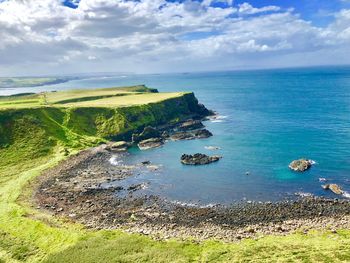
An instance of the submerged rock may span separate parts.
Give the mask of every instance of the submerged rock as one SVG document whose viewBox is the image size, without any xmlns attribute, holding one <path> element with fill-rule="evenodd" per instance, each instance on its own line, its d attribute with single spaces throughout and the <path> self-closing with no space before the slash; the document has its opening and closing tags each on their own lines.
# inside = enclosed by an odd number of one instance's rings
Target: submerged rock
<svg viewBox="0 0 350 263">
<path fill-rule="evenodd" d="M 326 190 L 330 190 L 334 193 L 338 195 L 340 195 L 344 193 L 344 192 L 341 188 L 341 187 L 336 184 L 328 184 L 321 186 L 324 187 L 322 188 Z"/>
<path fill-rule="evenodd" d="M 189 120 L 187 121 L 186 121 L 179 125 L 179 130 L 193 130 L 203 128 L 204 126 L 202 122 L 198 120 Z"/>
<path fill-rule="evenodd" d="M 145 183 L 142 183 L 138 184 L 133 184 L 128 187 L 127 190 L 131 192 L 147 188 L 147 184 Z"/>
<path fill-rule="evenodd" d="M 162 146 L 164 143 L 163 139 L 161 138 L 149 138 L 151 139 L 144 140 L 138 143 L 138 147 L 142 150 L 145 150 Z"/>
<path fill-rule="evenodd" d="M 208 150 L 214 150 L 212 151 L 216 150 L 220 150 L 221 148 L 217 146 L 205 146 L 204 148 Z"/>
<path fill-rule="evenodd" d="M 106 148 L 105 149 L 112 152 L 122 152 L 127 150 L 130 145 L 130 144 L 124 141 L 117 141 L 119 142 L 114 142 L 107 144 Z"/>
<path fill-rule="evenodd" d="M 198 153 L 197 153 L 193 155 L 183 154 L 181 157 L 181 163 L 188 165 L 201 165 L 208 164 L 210 163 L 219 161 L 222 157 L 220 156 L 214 155 L 216 156 L 209 156 L 204 154 Z"/>
<path fill-rule="evenodd" d="M 161 136 L 160 132 L 155 128 L 150 126 L 148 126 L 144 128 L 144 129 L 141 134 L 136 134 L 136 133 L 132 135 L 132 141 L 135 143 L 137 143 L 143 140 L 146 140 L 152 138 L 157 138 Z"/>
<path fill-rule="evenodd" d="M 298 159 L 300 160 L 295 160 L 290 163 L 289 166 L 290 169 L 297 172 L 303 172 L 307 170 L 311 167 L 313 162 L 311 160 L 305 159 Z"/>
</svg>

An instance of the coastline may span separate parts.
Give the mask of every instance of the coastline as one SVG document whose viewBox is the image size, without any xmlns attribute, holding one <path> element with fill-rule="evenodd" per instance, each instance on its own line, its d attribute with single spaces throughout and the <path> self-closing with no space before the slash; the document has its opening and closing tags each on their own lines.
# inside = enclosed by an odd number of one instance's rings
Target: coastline
<svg viewBox="0 0 350 263">
<path fill-rule="evenodd" d="M 290 235 L 287 227 L 281 228 L 275 222 L 270 225 L 276 231 L 272 233 L 268 226 L 245 224 L 238 229 L 217 220 L 228 215 L 219 207 L 211 207 L 196 209 L 165 203 L 155 197 L 151 199 L 117 200 L 111 191 L 101 191 L 88 186 L 102 180 L 114 179 L 107 174 L 96 173 L 86 174 L 86 178 L 98 180 L 76 182 L 72 174 L 63 174 L 66 167 L 84 167 L 84 162 L 75 156 L 86 157 L 90 162 L 94 156 L 106 157 L 97 150 L 91 155 L 87 154 L 96 148 L 85 149 L 109 141 L 118 127 L 123 127 L 120 131 L 121 137 L 130 137 L 134 131 L 138 133 L 146 126 L 179 121 L 193 116 L 193 107 L 198 103 L 193 94 L 180 94 L 178 98 L 163 100 L 156 103 L 125 108 L 112 108 L 66 107 L 45 106 L 38 108 L 12 109 L 0 111 L 1 127 L 8 127 L 0 130 L 3 148 L 0 148 L 1 175 L 6 180 L 0 181 L 0 236 L 5 247 L 5 251 L 9 258 L 15 258 L 18 253 L 27 261 L 37 262 L 46 259 L 66 260 L 72 258 L 83 258 L 85 262 L 98 257 L 103 262 L 110 262 L 105 256 L 112 255 L 122 261 L 127 260 L 129 255 L 146 260 L 153 257 L 156 248 L 156 255 L 162 254 L 159 261 L 164 263 L 169 257 L 169 251 L 175 251 L 171 257 L 181 262 L 196 261 L 206 255 L 216 258 L 216 249 L 222 250 L 223 260 L 232 262 L 232 258 L 242 258 L 247 250 L 252 252 L 250 259 L 260 259 L 260 255 L 255 253 L 257 249 L 284 259 L 287 255 L 294 256 L 296 250 L 301 253 L 306 249 L 324 253 L 333 253 L 334 247 L 342 249 L 347 241 L 348 230 L 337 230 L 346 226 L 338 214 L 332 218 L 325 215 L 324 224 L 333 219 L 331 231 L 311 219 L 309 228 L 314 229 L 320 226 L 320 231 L 300 232 Z M 57 169 L 60 178 L 53 177 L 47 186 L 42 188 L 43 193 L 54 197 L 39 206 L 31 202 L 35 181 L 39 184 Z M 243 241 L 226 244 L 222 242 L 197 242 L 212 239 L 230 242 L 244 239 Z M 120 222 L 113 215 L 114 209 L 119 206 Z M 291 219 L 290 223 L 296 228 L 307 221 L 297 222 Z M 127 117 L 121 122 L 114 118 L 120 115 Z M 129 175 L 128 171 L 120 173 L 120 178 Z M 329 237 L 338 239 L 330 246 Z M 130 187 L 136 194 L 139 186 Z M 136 118 L 142 113 L 146 114 L 142 119 Z M 72 184 L 78 188 L 71 192 Z M 175 213 L 183 217 L 170 217 Z M 285 251 L 284 256 L 280 254 L 281 248 Z M 94 128 L 86 123 L 95 123 Z M 192 250 L 191 256 L 185 251 Z M 169 242 L 157 241 L 173 239 Z M 85 119 L 77 118 L 83 114 Z M 110 204 L 116 204 L 111 209 Z M 187 224 L 193 218 L 197 219 Z M 140 250 L 145 252 L 140 256 Z M 130 234 L 126 232 L 143 234 Z M 28 252 L 23 254 L 23 249 Z"/>
<path fill-rule="evenodd" d="M 186 239 L 190 238 L 199 241 L 214 239 L 229 242 L 236 241 L 246 238 L 256 238 L 266 235 L 286 235 L 298 231 L 306 232 L 312 229 L 328 229 L 333 230 L 350 227 L 350 202 L 346 200 L 330 199 L 314 197 L 305 197 L 290 201 L 258 203 L 260 202 L 233 204 L 229 206 L 215 206 L 211 207 L 187 206 L 167 201 L 157 196 L 135 196 L 134 194 L 143 185 L 134 185 L 125 190 L 118 187 L 105 188 L 100 186 L 107 181 L 118 181 L 132 175 L 135 167 L 110 166 L 108 160 L 113 155 L 100 146 L 95 148 L 91 148 L 71 157 L 58 166 L 44 173 L 37 183 L 38 188 L 33 198 L 39 209 L 43 209 L 57 216 L 67 218 L 71 221 L 81 223 L 91 229 L 122 229 L 128 232 L 145 234 L 157 239 L 167 239 L 171 238 Z M 119 198 L 117 193 L 123 190 L 129 191 L 125 196 Z"/>
</svg>

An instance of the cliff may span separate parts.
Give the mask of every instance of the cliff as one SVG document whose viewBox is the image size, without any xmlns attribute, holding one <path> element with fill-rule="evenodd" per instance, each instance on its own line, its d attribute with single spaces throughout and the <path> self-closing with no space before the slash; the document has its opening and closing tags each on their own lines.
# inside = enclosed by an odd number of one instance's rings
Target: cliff
<svg viewBox="0 0 350 263">
<path fill-rule="evenodd" d="M 150 125 L 155 126 L 171 123 L 193 116 L 204 116 L 211 113 L 203 105 L 199 104 L 193 93 L 179 93 L 178 95 L 152 103 L 128 106 L 106 107 L 102 104 L 97 107 L 76 106 L 64 107 L 61 105 L 54 105 L 42 107 L 24 108 L 14 108 L 4 109 L 0 111 L 0 165 L 7 165 L 11 162 L 17 163 L 24 159 L 31 158 L 37 158 L 48 154 L 58 147 L 62 150 L 73 149 L 78 149 L 94 145 L 110 139 L 129 139 L 132 133 L 140 130 L 146 126 Z"/>
</svg>

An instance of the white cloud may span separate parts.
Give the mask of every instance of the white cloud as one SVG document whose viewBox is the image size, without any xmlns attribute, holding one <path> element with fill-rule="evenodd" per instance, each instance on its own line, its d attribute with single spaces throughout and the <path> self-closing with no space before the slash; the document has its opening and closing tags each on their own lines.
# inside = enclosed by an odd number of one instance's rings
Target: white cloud
<svg viewBox="0 0 350 263">
<path fill-rule="evenodd" d="M 232 1 L 221 0 L 197 2 L 188 0 L 182 3 L 176 2 L 172 3 L 161 0 L 124 1 L 120 0 L 81 0 L 77 9 L 64 7 L 61 0 L 11 0 L 0 3 L 0 73 L 5 74 L 42 74 L 70 71 L 92 71 L 97 68 L 102 71 L 133 71 L 144 72 L 153 71 L 206 70 L 222 68 L 282 65 L 286 66 L 299 63 L 297 58 L 308 57 L 309 61 L 299 60 L 300 66 L 306 63 L 334 63 L 339 60 L 350 62 L 349 51 L 350 43 L 350 10 L 345 9 L 335 14 L 335 21 L 325 28 L 317 27 L 299 17 L 293 9 L 283 10 L 276 6 L 254 7 L 247 2 L 237 7 L 232 6 Z M 228 8 L 213 7 L 213 3 L 226 3 Z"/>
<path fill-rule="evenodd" d="M 251 5 L 250 4 L 245 2 L 245 3 L 239 5 L 239 13 L 244 14 L 254 14 L 266 12 L 276 12 L 281 10 L 281 8 L 277 6 L 267 6 L 260 8 L 256 8 Z"/>
</svg>

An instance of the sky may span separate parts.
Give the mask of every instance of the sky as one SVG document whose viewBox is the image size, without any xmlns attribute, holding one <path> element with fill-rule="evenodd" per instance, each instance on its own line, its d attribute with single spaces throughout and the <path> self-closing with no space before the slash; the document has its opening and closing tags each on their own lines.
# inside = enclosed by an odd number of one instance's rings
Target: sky
<svg viewBox="0 0 350 263">
<path fill-rule="evenodd" d="M 122 72 L 145 73 L 208 71 L 246 69 L 350 64 L 350 0 L 79 0 L 0 0 L 0 76 L 29 75 L 59 75 L 89 72 Z"/>
</svg>

